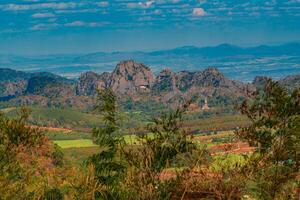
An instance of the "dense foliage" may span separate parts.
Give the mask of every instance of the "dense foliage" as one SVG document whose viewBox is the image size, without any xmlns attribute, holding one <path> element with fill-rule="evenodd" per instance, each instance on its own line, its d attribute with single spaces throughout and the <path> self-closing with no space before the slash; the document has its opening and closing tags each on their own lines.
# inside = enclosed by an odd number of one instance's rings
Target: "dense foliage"
<svg viewBox="0 0 300 200">
<path fill-rule="evenodd" d="M 294 184 L 297 185 L 296 178 L 299 174 L 300 164 L 300 91 L 298 88 L 289 94 L 287 90 L 281 87 L 278 83 L 268 80 L 263 88 L 255 92 L 252 101 L 244 102 L 241 106 L 241 110 L 243 114 L 247 115 L 252 122 L 250 126 L 238 132 L 238 134 L 241 138 L 246 140 L 256 148 L 255 152 L 251 155 L 248 167 L 252 167 L 249 174 L 249 179 L 253 181 L 253 188 L 260 199 L 293 199 Z"/>
<path fill-rule="evenodd" d="M 99 91 L 96 110 L 101 118 L 97 127 L 92 130 L 92 135 L 87 137 L 83 132 L 78 135 L 83 138 L 91 138 L 96 145 L 90 153 L 88 149 L 81 149 L 84 154 L 92 153 L 91 157 L 85 155 L 83 165 L 75 165 L 64 157 L 69 154 L 77 154 L 73 149 L 64 150 L 65 156 L 61 148 L 51 142 L 40 129 L 31 127 L 26 124 L 29 114 L 25 109 L 21 109 L 18 118 L 8 118 L 1 114 L 0 119 L 0 199 L 81 199 L 85 200 L 96 199 L 141 200 L 157 199 L 161 200 L 176 199 L 217 199 L 221 200 L 252 199 L 262 200 L 277 199 L 299 199 L 300 195 L 299 173 L 300 129 L 300 93 L 298 89 L 290 93 L 273 81 L 268 81 L 253 94 L 252 98 L 244 102 L 240 107 L 240 111 L 249 118 L 250 123 L 244 123 L 245 128 L 238 129 L 235 135 L 224 133 L 224 138 L 219 138 L 217 133 L 201 137 L 211 141 L 210 145 L 219 144 L 223 145 L 224 150 L 217 149 L 213 151 L 214 146 L 208 147 L 204 141 L 197 139 L 186 129 L 198 122 L 184 117 L 188 110 L 189 102 L 172 111 L 163 112 L 152 120 L 141 134 L 135 136 L 135 142 L 127 143 L 122 135 L 121 123 L 126 123 L 123 116 L 119 114 L 116 95 L 110 89 Z M 235 144 L 240 145 L 245 144 L 250 150 L 245 153 L 235 152 L 231 149 Z M 198 123 L 207 123 L 205 127 L 217 126 L 204 119 Z M 59 136 L 50 136 L 54 138 L 63 137 L 69 139 L 73 137 L 64 133 Z M 237 117 L 225 118 L 230 121 L 238 120 Z M 214 127 L 217 131 L 223 127 Z"/>
</svg>

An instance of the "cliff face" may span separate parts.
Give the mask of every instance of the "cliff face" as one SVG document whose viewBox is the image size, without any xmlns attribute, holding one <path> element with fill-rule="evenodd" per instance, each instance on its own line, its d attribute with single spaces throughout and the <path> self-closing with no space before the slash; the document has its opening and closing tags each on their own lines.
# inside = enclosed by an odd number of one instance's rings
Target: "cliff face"
<svg viewBox="0 0 300 200">
<path fill-rule="evenodd" d="M 156 78 L 153 87 L 151 88 L 155 95 L 156 94 L 168 92 L 172 92 L 177 91 L 176 82 L 176 73 L 172 72 L 170 69 L 166 69 L 162 71 L 161 71 L 157 77 Z"/>
<path fill-rule="evenodd" d="M 109 83 L 111 74 L 106 72 L 101 74 L 100 75 L 94 72 L 87 72 L 83 74 L 82 74 L 79 79 L 76 85 L 76 93 L 77 95 L 92 96 L 96 94 L 96 90 L 99 89 L 103 89 L 109 86 Z"/>
<path fill-rule="evenodd" d="M 76 86 L 76 94 L 81 95 L 92 96 L 96 94 L 96 90 L 111 87 L 118 95 L 122 95 L 137 96 L 141 93 L 149 92 L 154 80 L 153 75 L 150 68 L 141 63 L 135 62 L 130 60 L 126 61 L 120 62 L 112 73 L 105 72 L 101 74 L 98 74 L 94 72 L 87 72 L 81 75 L 78 82 Z"/>
<path fill-rule="evenodd" d="M 15 97 L 16 96 L 20 95 L 23 93 L 27 86 L 27 81 L 26 81 L 30 76 L 30 75 L 24 72 L 21 72 L 10 69 L 5 68 L 1 69 L 0 67 L 0 100 L 7 100 Z"/>
<path fill-rule="evenodd" d="M 131 60 L 127 61 L 124 61 L 118 64 L 115 69 L 111 75 L 110 87 L 118 94 L 123 95 L 123 94 L 132 95 L 137 95 L 142 92 L 145 91 L 145 92 L 150 91 L 150 87 L 151 88 L 154 81 L 153 74 L 150 68 L 141 63 L 138 63 Z"/>
</svg>

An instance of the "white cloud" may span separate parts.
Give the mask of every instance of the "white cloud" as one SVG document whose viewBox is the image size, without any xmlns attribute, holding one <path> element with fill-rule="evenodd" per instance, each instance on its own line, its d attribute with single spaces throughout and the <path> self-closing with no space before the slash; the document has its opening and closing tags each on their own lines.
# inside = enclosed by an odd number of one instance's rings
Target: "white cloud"
<svg viewBox="0 0 300 200">
<path fill-rule="evenodd" d="M 72 21 L 74 22 L 64 24 L 64 26 L 69 27 L 102 27 L 109 24 L 108 22 L 92 22 L 76 21 Z"/>
<path fill-rule="evenodd" d="M 206 15 L 207 14 L 206 11 L 202 8 L 194 8 L 192 13 L 194 16 L 201 17 Z"/>
<path fill-rule="evenodd" d="M 95 8 L 91 9 L 79 9 L 75 10 L 77 9 L 71 10 L 56 10 L 55 13 L 60 14 L 69 14 L 84 13 L 94 13 L 99 12 L 99 9 Z"/>
<path fill-rule="evenodd" d="M 81 21 L 74 21 L 70 23 L 66 23 L 65 26 L 70 27 L 78 27 L 85 26 L 85 22 Z"/>
<path fill-rule="evenodd" d="M 30 28 L 30 30 L 48 30 L 53 29 L 59 26 L 59 24 L 54 23 L 50 24 L 42 23 L 41 24 L 37 24 Z"/>
<path fill-rule="evenodd" d="M 156 2 L 152 1 L 145 1 L 147 2 L 143 2 L 133 3 L 134 2 L 127 3 L 127 7 L 130 8 L 149 8 Z"/>
<path fill-rule="evenodd" d="M 111 23 L 107 22 L 91 22 L 86 24 L 88 25 L 86 26 L 91 27 L 102 27 Z"/>
<path fill-rule="evenodd" d="M 31 16 L 34 18 L 50 18 L 55 17 L 55 15 L 51 13 L 36 13 Z"/>
<path fill-rule="evenodd" d="M 66 9 L 75 8 L 84 5 L 83 3 L 66 2 L 64 3 L 48 3 L 30 4 L 7 4 L 2 6 L 3 10 L 8 11 L 18 11 L 31 10 L 48 9 Z"/>
</svg>

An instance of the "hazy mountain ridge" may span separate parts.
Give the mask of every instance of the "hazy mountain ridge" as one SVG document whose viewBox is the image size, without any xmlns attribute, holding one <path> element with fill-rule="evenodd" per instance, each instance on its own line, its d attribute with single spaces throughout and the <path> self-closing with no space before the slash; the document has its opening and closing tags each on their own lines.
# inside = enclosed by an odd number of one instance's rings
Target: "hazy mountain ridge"
<svg viewBox="0 0 300 200">
<path fill-rule="evenodd" d="M 83 73 L 77 81 L 67 79 L 63 77 L 49 73 L 28 73 L 5 69 L 0 69 L 2 76 L 0 83 L 0 98 L 3 100 L 9 100 L 14 103 L 25 105 L 60 106 L 83 108 L 90 107 L 93 103 L 95 94 L 97 89 L 111 88 L 117 94 L 121 101 L 129 98 L 135 101 L 154 101 L 163 103 L 167 105 L 175 106 L 187 100 L 192 98 L 197 100 L 206 98 L 219 99 L 219 104 L 224 104 L 235 101 L 246 97 L 250 92 L 255 90 L 255 86 L 265 79 L 257 77 L 252 84 L 229 79 L 216 68 L 210 67 L 202 71 L 185 71 L 175 72 L 170 69 L 163 69 L 156 77 L 149 66 L 130 60 L 120 62 L 112 72 L 107 72 L 100 74 L 90 71 Z M 280 80 L 280 83 L 290 88 L 298 86 L 300 81 L 300 75 L 294 75 Z M 11 79 L 11 74 L 15 75 L 14 79 Z"/>
<path fill-rule="evenodd" d="M 231 79 L 251 82 L 255 76 L 267 75 L 278 79 L 291 74 L 300 73 L 299 63 L 300 63 L 300 43 L 290 43 L 276 46 L 270 46 L 264 45 L 253 47 L 240 47 L 228 44 L 224 44 L 213 47 L 202 47 L 188 46 L 167 50 L 144 52 L 139 51 L 135 52 L 114 52 L 110 53 L 102 52 L 87 54 L 36 56 L 10 56 L 0 55 L 0 67 L 4 67 L 31 72 L 38 72 L 45 71 L 71 78 L 78 78 L 80 74 L 86 71 L 93 71 L 99 73 L 107 71 L 113 71 L 117 63 L 121 60 L 130 60 L 128 59 L 138 60 L 150 66 L 156 75 L 165 68 L 169 67 L 176 72 L 185 70 L 192 71 L 204 70 L 208 66 L 215 66 Z"/>
</svg>

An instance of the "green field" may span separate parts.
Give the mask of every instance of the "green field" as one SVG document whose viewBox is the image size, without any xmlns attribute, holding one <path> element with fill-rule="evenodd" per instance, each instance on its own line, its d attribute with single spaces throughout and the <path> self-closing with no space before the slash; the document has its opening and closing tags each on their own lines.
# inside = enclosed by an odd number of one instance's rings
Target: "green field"
<svg viewBox="0 0 300 200">
<path fill-rule="evenodd" d="M 64 149 L 65 148 L 76 148 L 89 147 L 98 146 L 96 145 L 91 141 L 93 140 L 87 139 L 80 139 L 78 140 L 55 140 L 54 143 L 58 145 L 62 148 Z"/>
<path fill-rule="evenodd" d="M 0 112 L 4 113 L 8 113 L 13 111 L 16 110 L 16 107 L 8 107 L 10 108 L 6 108 L 0 109 Z"/>
</svg>

